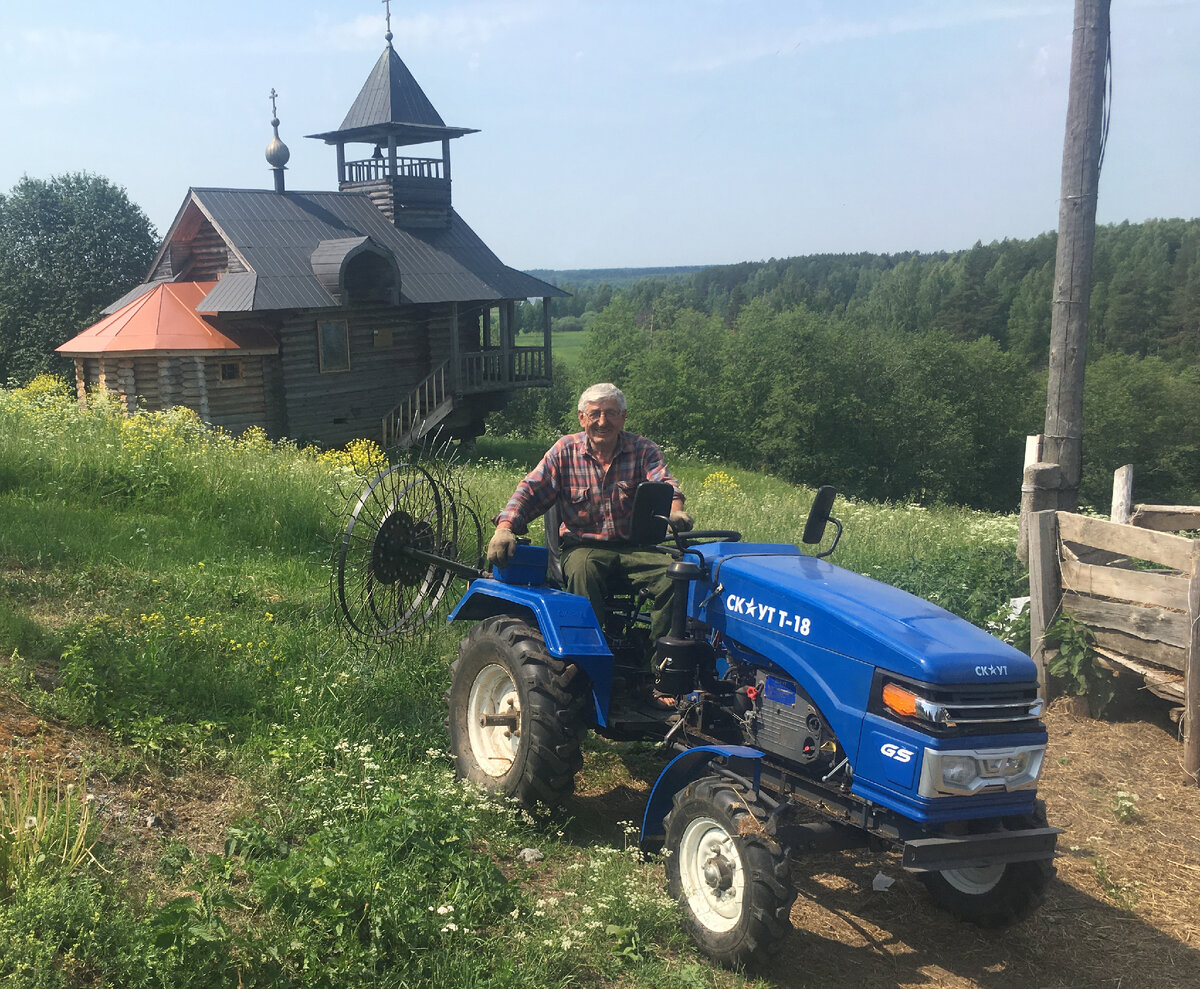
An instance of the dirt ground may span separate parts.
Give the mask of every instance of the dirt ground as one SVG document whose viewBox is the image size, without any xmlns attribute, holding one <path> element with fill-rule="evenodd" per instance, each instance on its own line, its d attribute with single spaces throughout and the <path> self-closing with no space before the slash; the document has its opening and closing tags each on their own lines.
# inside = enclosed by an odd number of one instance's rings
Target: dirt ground
<svg viewBox="0 0 1200 989">
<path fill-rule="evenodd" d="M 792 874 L 800 893 L 791 914 L 795 931 L 778 955 L 756 975 L 780 987 L 921 987 L 925 989 L 1138 989 L 1195 989 L 1200 986 L 1200 788 L 1184 785 L 1175 726 L 1166 718 L 1166 707 L 1151 702 L 1122 716 L 1130 720 L 1101 721 L 1075 715 L 1067 705 L 1055 703 L 1046 716 L 1052 742 L 1041 786 L 1051 823 L 1062 829 L 1056 875 L 1040 912 L 1006 931 L 983 931 L 935 910 L 918 880 L 899 869 L 896 858 L 859 852 L 833 853 L 796 861 Z M 137 784 L 111 784 L 101 772 L 92 771 L 88 783 L 109 826 L 105 836 L 131 858 L 158 856 L 165 840 L 185 842 L 194 853 L 219 850 L 226 825 L 247 806 L 234 781 L 209 772 L 197 779 L 140 777 Z M 60 767 L 70 779 L 83 761 L 93 763 L 109 743 L 99 734 L 71 731 L 36 717 L 13 697 L 0 692 L 0 776 L 12 760 L 31 758 Z M 607 822 L 639 816 L 648 781 L 626 778 L 604 792 L 584 790 L 569 809 L 586 818 L 592 809 Z M 872 890 L 879 873 L 896 881 L 884 891 Z"/>
<path fill-rule="evenodd" d="M 193 855 L 222 851 L 226 827 L 253 805 L 235 778 L 210 770 L 167 778 L 146 765 L 129 767 L 128 756 L 100 732 L 68 728 L 56 722 L 37 717 L 10 693 L 0 691 L 0 789 L 8 785 L 17 765 L 34 763 L 43 768 L 41 776 L 51 788 L 77 782 L 85 764 L 87 791 L 93 795 L 96 818 L 102 824 L 102 842 L 113 846 L 135 875 L 142 864 L 149 869 L 162 853 L 164 842 L 176 841 L 187 845 Z M 107 766 L 124 766 L 115 781 L 104 771 Z"/>
</svg>

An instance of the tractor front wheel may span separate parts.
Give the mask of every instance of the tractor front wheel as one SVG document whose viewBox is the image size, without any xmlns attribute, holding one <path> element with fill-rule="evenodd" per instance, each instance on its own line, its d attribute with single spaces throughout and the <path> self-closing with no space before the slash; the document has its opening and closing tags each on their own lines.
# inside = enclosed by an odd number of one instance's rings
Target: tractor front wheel
<svg viewBox="0 0 1200 989">
<path fill-rule="evenodd" d="M 556 806 L 573 792 L 575 774 L 582 766 L 580 743 L 586 728 L 583 719 L 583 678 L 578 667 L 550 657 L 539 630 L 512 616 L 497 616 L 478 623 L 460 644 L 459 657 L 452 665 L 452 683 L 445 697 L 448 705 L 447 727 L 458 774 L 494 793 L 516 798 L 521 804 Z"/>
<path fill-rule="evenodd" d="M 789 913 L 797 892 L 790 880 L 787 852 L 768 836 L 750 811 L 739 789 L 718 776 L 700 778 L 675 795 L 674 805 L 665 822 L 668 890 L 681 903 L 688 931 L 702 952 L 722 964 L 736 967 L 758 961 L 775 952 L 791 929 Z"/>
<path fill-rule="evenodd" d="M 959 918 L 982 927 L 994 928 L 1006 926 L 1028 915 L 1044 901 L 1047 886 L 1055 871 L 1052 860 L 1037 860 L 919 874 L 938 907 Z M 1039 799 L 1032 814 L 1005 821 L 1014 831 L 1024 827 L 1045 827 L 1047 821 L 1044 803 Z"/>
</svg>

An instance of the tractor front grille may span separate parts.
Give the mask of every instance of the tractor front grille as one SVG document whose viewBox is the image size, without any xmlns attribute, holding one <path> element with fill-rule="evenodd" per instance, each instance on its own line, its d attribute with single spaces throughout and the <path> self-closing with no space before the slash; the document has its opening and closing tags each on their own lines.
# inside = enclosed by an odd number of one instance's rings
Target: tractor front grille
<svg viewBox="0 0 1200 989">
<path fill-rule="evenodd" d="M 1040 719 L 1044 706 L 1036 681 L 1027 683 L 936 685 L 909 680 L 877 671 L 873 685 L 871 707 L 876 713 L 937 736 L 956 736 L 1037 731 L 1045 729 Z M 926 700 L 936 713 L 936 718 L 899 716 L 882 703 L 882 688 L 889 681 L 917 694 Z"/>
</svg>

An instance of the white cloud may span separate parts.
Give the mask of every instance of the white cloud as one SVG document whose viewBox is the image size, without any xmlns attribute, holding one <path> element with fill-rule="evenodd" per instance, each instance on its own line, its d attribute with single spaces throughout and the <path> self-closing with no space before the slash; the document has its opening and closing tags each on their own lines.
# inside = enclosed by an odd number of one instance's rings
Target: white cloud
<svg viewBox="0 0 1200 989">
<path fill-rule="evenodd" d="M 720 50 L 704 52 L 696 51 L 675 60 L 669 67 L 676 72 L 709 72 L 774 56 L 788 57 L 796 54 L 868 39 L 930 33 L 982 23 L 1038 18 L 1071 10 L 1066 1 L 1039 3 L 997 3 L 979 2 L 963 3 L 956 0 L 951 3 L 936 3 L 922 11 L 904 13 L 866 20 L 845 20 L 820 14 L 807 23 L 782 30 L 776 25 L 750 37 L 727 37 L 728 46 Z"/>
</svg>

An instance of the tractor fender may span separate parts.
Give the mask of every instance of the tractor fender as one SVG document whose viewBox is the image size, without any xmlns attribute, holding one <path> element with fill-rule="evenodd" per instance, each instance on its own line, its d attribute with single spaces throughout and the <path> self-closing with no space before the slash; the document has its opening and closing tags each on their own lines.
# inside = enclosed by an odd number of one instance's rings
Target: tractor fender
<svg viewBox="0 0 1200 989">
<path fill-rule="evenodd" d="M 542 635 L 548 652 L 554 657 L 578 664 L 589 676 L 593 692 L 597 725 L 607 726 L 614 660 L 591 606 L 586 598 L 550 587 L 509 584 L 495 579 L 478 579 L 472 581 L 463 597 L 448 616 L 448 620 L 478 621 L 499 614 L 518 614 L 537 627 Z"/>
<path fill-rule="evenodd" d="M 760 761 L 765 753 L 752 747 L 736 745 L 703 745 L 686 750 L 675 757 L 664 769 L 656 781 L 647 804 L 641 832 L 641 844 L 646 850 L 657 851 L 665 840 L 665 819 L 672 807 L 675 794 L 692 781 L 708 774 L 707 766 L 715 760 L 735 763 L 731 769 L 748 779 L 757 791 L 760 780 Z"/>
</svg>

